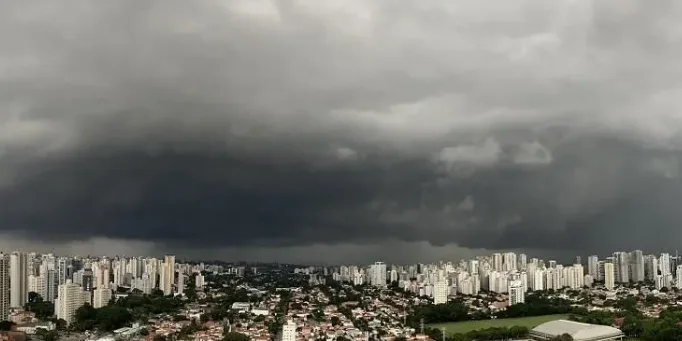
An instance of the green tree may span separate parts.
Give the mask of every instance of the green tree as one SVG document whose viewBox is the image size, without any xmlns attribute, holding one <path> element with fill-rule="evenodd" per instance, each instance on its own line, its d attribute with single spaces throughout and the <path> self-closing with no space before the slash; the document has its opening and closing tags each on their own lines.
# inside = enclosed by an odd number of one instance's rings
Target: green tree
<svg viewBox="0 0 682 341">
<path fill-rule="evenodd" d="M 246 335 L 241 333 L 235 332 L 229 332 L 224 335 L 223 340 L 224 341 L 248 341 L 251 339 Z"/>
<path fill-rule="evenodd" d="M 340 318 L 336 316 L 332 316 L 331 319 L 332 326 L 337 326 L 341 324 L 341 322 Z"/>
<path fill-rule="evenodd" d="M 131 313 L 126 309 L 121 307 L 111 306 L 106 306 L 96 310 L 96 325 L 99 330 L 107 331 L 111 331 L 125 326 L 132 322 L 133 317 Z"/>
<path fill-rule="evenodd" d="M 642 321 L 636 317 L 631 315 L 629 315 L 624 318 L 623 323 L 621 329 L 623 333 L 630 337 L 635 338 L 641 336 L 644 331 L 644 325 Z"/>
<path fill-rule="evenodd" d="M 15 323 L 8 321 L 0 321 L 0 331 L 10 331 L 15 324 Z"/>
<path fill-rule="evenodd" d="M 60 331 L 64 331 L 67 330 L 68 326 L 66 321 L 63 319 L 57 319 L 55 318 L 51 321 L 56 324 L 55 325 L 56 330 Z"/>
<path fill-rule="evenodd" d="M 59 338 L 59 333 L 55 330 L 51 330 L 46 332 L 41 337 L 43 341 L 57 341 Z"/>
<path fill-rule="evenodd" d="M 54 304 L 50 302 L 45 301 L 40 295 L 34 292 L 29 292 L 28 297 L 28 302 L 24 306 L 24 310 L 32 312 L 36 314 L 36 318 L 44 320 L 51 319 L 54 315 Z"/>
</svg>

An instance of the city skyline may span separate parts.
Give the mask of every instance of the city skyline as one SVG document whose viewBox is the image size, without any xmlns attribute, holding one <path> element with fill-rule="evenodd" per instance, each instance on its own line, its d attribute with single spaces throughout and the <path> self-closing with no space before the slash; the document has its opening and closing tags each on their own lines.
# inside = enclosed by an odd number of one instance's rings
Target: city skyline
<svg viewBox="0 0 682 341">
<path fill-rule="evenodd" d="M 657 255 L 646 253 L 641 250 L 613 251 L 609 257 L 588 256 L 584 265 L 582 256 L 575 257 L 574 262 L 566 264 L 550 259 L 540 259 L 531 255 L 501 252 L 479 257 L 426 264 L 418 263 L 399 265 L 376 261 L 371 264 L 330 266 L 288 265 L 187 263 L 176 259 L 176 255 L 166 254 L 162 258 L 131 256 L 101 257 L 13 252 L 0 252 L 0 321 L 21 315 L 26 304 L 31 304 L 32 294 L 53 306 L 55 316 L 67 325 L 76 324 L 76 311 L 87 304 L 96 309 L 110 306 L 113 298 L 130 297 L 137 295 L 160 295 L 156 297 L 196 297 L 196 289 L 205 286 L 205 276 L 233 275 L 237 278 L 258 278 L 262 271 L 272 280 L 268 271 L 273 269 L 277 272 L 303 276 L 313 288 L 318 285 L 326 286 L 328 281 L 381 290 L 397 287 L 423 298 L 427 296 L 434 305 L 448 304 L 454 296 L 483 297 L 501 294 L 507 307 L 525 303 L 526 295 L 542 292 L 560 293 L 565 290 L 599 290 L 606 297 L 615 297 L 620 289 L 635 288 L 665 293 L 675 288 L 682 289 L 682 257 L 668 253 Z M 245 306 L 250 309 L 250 303 L 236 302 Z M 300 287 L 281 290 L 299 291 Z"/>
<path fill-rule="evenodd" d="M 406 262 L 394 262 L 379 257 L 373 260 L 356 262 L 351 260 L 333 263 L 313 262 L 254 261 L 246 259 L 221 259 L 181 257 L 171 253 L 155 254 L 99 254 L 95 253 L 89 254 L 44 252 L 20 249 L 7 250 L 0 248 L 0 254 L 7 256 L 8 265 L 20 264 L 14 267 L 21 269 L 26 260 L 21 261 L 29 255 L 36 257 L 49 257 L 53 259 L 89 260 L 114 261 L 124 259 L 159 259 L 173 267 L 175 263 L 194 264 L 230 264 L 234 265 L 283 264 L 296 266 L 331 267 L 347 266 L 351 264 L 373 266 L 381 266 L 385 270 L 387 266 L 403 266 L 421 264 L 441 264 L 448 263 L 453 264 L 480 259 L 488 259 L 493 268 L 507 271 L 509 264 L 527 264 L 532 260 L 546 262 L 551 268 L 555 265 L 583 265 L 586 274 L 593 274 L 592 265 L 594 260 L 603 262 L 608 260 L 614 264 L 623 263 L 627 272 L 632 274 L 633 281 L 638 282 L 645 278 L 643 265 L 639 267 L 633 267 L 633 264 L 642 264 L 652 257 L 664 257 L 669 259 L 668 263 L 660 264 L 661 267 L 669 268 L 673 274 L 677 264 L 682 264 L 682 256 L 677 251 L 671 252 L 666 251 L 654 252 L 638 249 L 629 250 L 605 251 L 597 254 L 581 255 L 565 258 L 544 257 L 540 254 L 528 254 L 522 251 L 510 250 L 498 250 L 474 255 L 470 257 L 448 258 L 426 261 L 414 260 Z M 380 278 L 369 281 L 384 282 Z M 20 273 L 29 273 L 27 268 Z M 158 276 L 165 277 L 160 271 Z M 164 281 L 159 277 L 159 283 Z M 654 268 L 660 268 L 657 264 Z M 679 259 L 679 263 L 675 260 Z"/>
<path fill-rule="evenodd" d="M 64 5 L 9 1 L 0 2 L 0 205 L 0 247 L 68 252 L 104 249 L 114 254 L 147 253 L 199 258 L 337 263 L 347 259 L 355 262 L 453 259 L 502 250 L 515 250 L 557 258 L 583 257 L 603 249 L 669 250 L 681 245 L 682 159 L 680 80 L 682 52 L 678 17 L 682 11 L 675 1 L 596 0 L 551 2 L 534 0 L 493 5 L 471 0 L 421 2 L 396 0 L 329 2 L 325 1 L 225 0 L 154 2 L 142 11 L 138 0 L 94 4 L 86 0 L 75 0 Z"/>
</svg>

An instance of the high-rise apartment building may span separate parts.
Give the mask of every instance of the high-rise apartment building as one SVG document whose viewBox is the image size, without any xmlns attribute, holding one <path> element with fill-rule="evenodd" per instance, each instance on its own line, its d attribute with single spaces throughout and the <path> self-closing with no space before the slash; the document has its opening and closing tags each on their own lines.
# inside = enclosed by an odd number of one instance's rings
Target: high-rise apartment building
<svg viewBox="0 0 682 341">
<path fill-rule="evenodd" d="M 645 276 L 646 280 L 653 281 L 655 281 L 659 272 L 658 259 L 653 255 L 649 255 L 646 257 L 645 266 Z"/>
<path fill-rule="evenodd" d="M 198 273 L 195 278 L 195 287 L 198 289 L 202 288 L 204 285 L 204 276 L 200 273 Z"/>
<path fill-rule="evenodd" d="M 527 255 L 525 254 L 519 254 L 517 259 L 518 261 L 518 269 L 523 271 L 527 270 L 527 263 L 528 265 Z"/>
<path fill-rule="evenodd" d="M 13 252 L 10 256 L 10 306 L 16 308 L 23 307 L 28 300 L 28 258 L 25 253 Z"/>
<path fill-rule="evenodd" d="M 41 276 L 31 274 L 28 278 L 28 291 L 30 292 L 34 292 L 41 296 L 44 300 L 46 296 L 47 297 L 46 289 L 45 278 Z"/>
<path fill-rule="evenodd" d="M 46 277 L 47 295 L 45 298 L 45 300 L 52 302 L 58 297 L 58 288 L 59 284 L 58 282 L 57 273 L 53 267 L 47 271 Z"/>
<path fill-rule="evenodd" d="M 608 263 L 604 263 L 604 278 L 605 286 L 607 290 L 613 290 L 615 287 L 615 267 L 613 263 L 607 262 Z"/>
<path fill-rule="evenodd" d="M 595 279 L 600 280 L 599 277 L 599 260 L 598 256 L 594 255 L 592 255 L 588 257 L 588 274 L 594 278 Z"/>
<path fill-rule="evenodd" d="M 92 269 L 86 269 L 83 269 L 82 284 L 83 289 L 86 291 L 93 291 L 94 289 L 94 280 L 95 282 L 94 275 Z"/>
<path fill-rule="evenodd" d="M 93 291 L 93 307 L 96 308 L 100 308 L 105 306 L 108 305 L 108 304 L 112 297 L 112 290 L 107 288 L 98 288 Z"/>
<path fill-rule="evenodd" d="M 433 296 L 434 300 L 434 304 L 442 304 L 447 303 L 448 299 L 449 292 L 449 288 L 448 283 L 446 279 L 440 279 L 434 286 L 434 292 Z"/>
<path fill-rule="evenodd" d="M 658 263 L 659 263 L 659 267 L 660 273 L 664 278 L 671 274 L 670 257 L 671 256 L 667 253 L 661 253 Z"/>
<path fill-rule="evenodd" d="M 183 272 L 179 271 L 178 274 L 177 284 L 177 288 L 176 292 L 179 294 L 184 294 L 185 288 L 185 275 Z"/>
<path fill-rule="evenodd" d="M 0 321 L 4 321 L 8 320 L 10 305 L 10 260 L 8 256 L 0 251 Z"/>
<path fill-rule="evenodd" d="M 508 285 L 509 305 L 513 305 L 525 302 L 525 294 L 522 283 L 518 280 L 513 280 L 515 281 L 510 281 Z"/>
<path fill-rule="evenodd" d="M 494 253 L 492 259 L 493 270 L 498 271 L 502 271 L 503 269 L 503 258 L 502 254 L 498 253 Z"/>
<path fill-rule="evenodd" d="M 503 258 L 503 269 L 506 271 L 512 271 L 517 269 L 517 258 L 515 253 L 507 252 L 509 253 L 504 253 Z"/>
<path fill-rule="evenodd" d="M 386 264 L 382 262 L 375 262 L 370 268 L 370 285 L 377 287 L 386 287 L 386 277 L 387 271 Z"/>
<path fill-rule="evenodd" d="M 72 278 L 69 274 L 69 268 L 72 264 L 71 263 L 71 259 L 64 257 L 59 257 L 57 260 L 57 282 L 59 286 L 59 284 L 63 284 L 65 283 L 67 279 L 72 279 Z"/>
<path fill-rule="evenodd" d="M 64 319 L 67 323 L 67 325 L 73 323 L 76 310 L 85 304 L 90 302 L 90 293 L 82 290 L 80 286 L 74 283 L 71 280 L 67 280 L 66 283 L 58 286 L 58 298 L 55 303 L 55 309 L 58 319 Z"/>
<path fill-rule="evenodd" d="M 676 268 L 676 285 L 675 285 L 678 289 L 682 288 L 682 265 L 678 265 Z"/>
<path fill-rule="evenodd" d="M 164 261 L 161 265 L 160 270 L 160 278 L 159 287 L 164 293 L 164 295 L 168 295 L 172 294 L 173 290 L 173 286 L 175 283 L 175 255 L 166 255 Z"/>
<path fill-rule="evenodd" d="M 635 282 L 643 282 L 645 279 L 645 265 L 643 252 L 640 250 L 635 250 L 630 254 L 631 270 L 631 280 Z"/>
<path fill-rule="evenodd" d="M 615 278 L 616 282 L 621 283 L 626 283 L 630 282 L 630 276 L 629 269 L 630 271 L 629 253 L 625 252 L 615 252 L 613 255 L 614 268 L 615 272 Z"/>
</svg>

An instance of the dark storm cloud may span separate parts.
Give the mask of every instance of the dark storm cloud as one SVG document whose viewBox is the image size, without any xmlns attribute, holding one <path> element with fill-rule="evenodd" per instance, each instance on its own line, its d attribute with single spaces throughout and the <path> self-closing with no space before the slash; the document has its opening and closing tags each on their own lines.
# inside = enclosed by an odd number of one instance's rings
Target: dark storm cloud
<svg viewBox="0 0 682 341">
<path fill-rule="evenodd" d="M 275 163 L 270 160 L 245 159 L 229 155 L 159 151 L 157 156 L 142 153 L 110 154 L 98 151 L 96 155 L 77 155 L 72 158 L 40 162 L 39 168 L 17 178 L 17 184 L 3 191 L 0 198 L 4 204 L 2 209 L 4 229 L 37 233 L 37 237 L 73 239 L 99 236 L 181 243 L 200 243 L 207 246 L 230 246 L 248 244 L 280 245 L 343 241 L 376 241 L 386 237 L 387 229 L 379 223 L 381 212 L 372 208 L 372 200 L 380 193 L 403 198 L 409 203 L 409 192 L 419 187 L 418 181 L 429 178 L 423 167 L 399 162 L 392 165 L 373 165 L 369 159 L 361 169 L 355 166 L 313 167 L 299 162 Z M 391 236 L 411 239 L 410 229 L 396 225 Z M 392 176 L 386 167 L 398 167 L 403 171 Z M 395 189 L 395 183 L 401 183 L 405 189 Z"/>
<path fill-rule="evenodd" d="M 176 248 L 297 248 L 320 244 L 427 243 L 439 250 L 453 243 L 467 248 L 592 250 L 607 247 L 669 247 L 680 241 L 675 228 L 682 222 L 673 203 L 680 201 L 680 96 L 682 16 L 678 2 L 598 1 L 517 1 L 492 6 L 478 1 L 407 1 L 207 0 L 203 1 L 143 1 L 44 3 L 6 2 L 0 4 L 0 194 L 0 228 L 3 232 L 48 242 L 108 238 L 163 243 Z"/>
</svg>

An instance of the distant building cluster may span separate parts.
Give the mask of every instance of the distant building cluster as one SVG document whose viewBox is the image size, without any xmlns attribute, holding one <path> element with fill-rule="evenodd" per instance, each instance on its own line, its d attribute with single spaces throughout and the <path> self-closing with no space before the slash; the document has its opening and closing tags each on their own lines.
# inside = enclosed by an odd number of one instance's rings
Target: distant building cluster
<svg viewBox="0 0 682 341">
<path fill-rule="evenodd" d="M 54 303 L 57 317 L 69 323 L 73 322 L 75 311 L 86 303 L 90 304 L 95 308 L 106 306 L 112 298 L 119 287 L 135 290 L 148 294 L 157 288 L 167 295 L 184 293 L 188 274 L 196 273 L 196 286 L 200 289 L 204 284 L 204 279 L 200 273 L 204 265 L 175 264 L 175 256 L 167 255 L 162 259 L 138 257 L 93 258 L 87 257 L 58 257 L 52 254 L 44 254 L 13 252 L 10 254 L 0 253 L 0 320 L 8 320 L 10 308 L 22 308 L 28 301 L 30 292 L 35 292 L 44 300 Z"/>
<path fill-rule="evenodd" d="M 662 253 L 658 256 L 654 255 L 644 255 L 641 250 L 636 250 L 631 252 L 616 252 L 610 257 L 601 260 L 595 255 L 588 257 L 588 274 L 598 281 L 604 281 L 606 287 L 612 290 L 617 283 L 642 282 L 646 280 L 654 282 L 657 289 L 676 287 L 682 288 L 682 259 L 676 255 L 672 255 L 668 253 Z"/>
<path fill-rule="evenodd" d="M 435 304 L 447 303 L 448 298 L 458 294 L 469 295 L 477 295 L 482 290 L 502 294 L 508 294 L 509 305 L 525 302 L 525 293 L 530 291 L 572 289 L 592 286 L 594 281 L 603 282 L 607 290 L 614 290 L 617 283 L 642 282 L 646 280 L 654 281 L 657 289 L 674 286 L 682 289 L 682 261 L 677 257 L 664 252 L 659 256 L 643 254 L 640 249 L 630 252 L 614 252 L 613 256 L 602 259 L 595 255 L 587 257 L 586 269 L 582 262 L 582 257 L 576 257 L 574 264 L 566 266 L 551 260 L 547 261 L 536 258 L 528 258 L 526 254 L 506 253 L 494 253 L 489 256 L 460 261 L 459 263 L 420 264 L 404 266 L 393 265 L 388 268 L 384 262 L 377 262 L 365 268 L 356 266 L 341 266 L 331 274 L 334 280 L 358 285 L 368 283 L 376 287 L 384 287 L 389 283 L 395 282 L 400 287 L 422 296 L 432 297 Z"/>
</svg>

